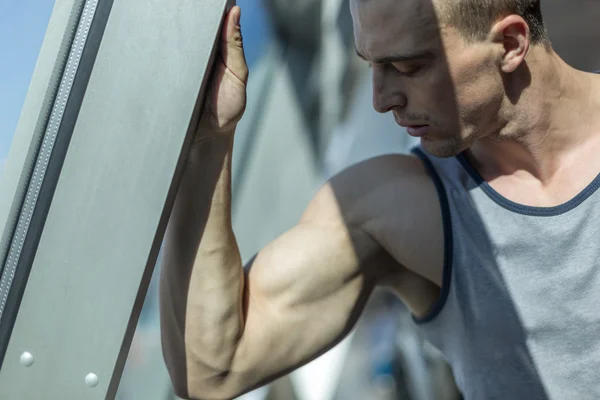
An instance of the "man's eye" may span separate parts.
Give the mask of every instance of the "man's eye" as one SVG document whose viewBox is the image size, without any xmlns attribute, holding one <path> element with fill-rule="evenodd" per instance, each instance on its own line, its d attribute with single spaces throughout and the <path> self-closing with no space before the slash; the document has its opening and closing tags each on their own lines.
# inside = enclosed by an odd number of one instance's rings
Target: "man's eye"
<svg viewBox="0 0 600 400">
<path fill-rule="evenodd" d="M 376 64 L 386 66 L 389 68 L 395 68 L 402 76 L 407 77 L 411 77 L 417 74 L 423 70 L 421 65 L 412 66 L 408 67 L 405 65 L 400 65 L 396 63 L 391 63 L 387 64 Z M 367 61 L 368 68 L 373 68 L 373 63 Z"/>
<path fill-rule="evenodd" d="M 396 70 L 403 76 L 407 77 L 411 77 L 417 74 L 418 73 L 422 70 L 421 66 L 412 66 L 407 68 L 406 66 L 401 66 L 395 65 Z"/>
</svg>

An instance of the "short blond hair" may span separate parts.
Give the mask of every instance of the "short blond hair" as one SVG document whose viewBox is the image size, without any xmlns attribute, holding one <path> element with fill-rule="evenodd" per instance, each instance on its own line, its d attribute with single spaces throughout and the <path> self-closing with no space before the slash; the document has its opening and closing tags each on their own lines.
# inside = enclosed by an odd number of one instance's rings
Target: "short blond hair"
<svg viewBox="0 0 600 400">
<path fill-rule="evenodd" d="M 441 23 L 454 27 L 466 37 L 471 40 L 484 40 L 493 24 L 500 18 L 508 15 L 515 14 L 521 16 L 528 24 L 531 34 L 531 43 L 536 44 L 551 45 L 548 36 L 543 20 L 541 8 L 541 0 L 435 0 L 436 9 Z"/>
</svg>

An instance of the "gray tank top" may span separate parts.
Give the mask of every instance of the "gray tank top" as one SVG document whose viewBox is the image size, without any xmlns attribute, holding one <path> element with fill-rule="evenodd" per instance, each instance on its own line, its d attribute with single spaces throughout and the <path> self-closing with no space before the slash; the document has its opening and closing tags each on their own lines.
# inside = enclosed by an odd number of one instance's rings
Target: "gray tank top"
<svg viewBox="0 0 600 400">
<path fill-rule="evenodd" d="M 457 383 L 467 400 L 520 399 L 600 400 L 600 190 L 600 174 L 585 190 L 561 206 L 545 208 L 525 206 L 506 199 L 485 182 L 463 155 L 446 159 L 433 157 L 418 147 L 412 151 L 424 162 L 436 185 L 442 210 L 445 241 L 445 260 L 441 296 L 429 314 L 421 319 L 415 319 L 427 340 L 441 350 L 453 369 Z"/>
</svg>

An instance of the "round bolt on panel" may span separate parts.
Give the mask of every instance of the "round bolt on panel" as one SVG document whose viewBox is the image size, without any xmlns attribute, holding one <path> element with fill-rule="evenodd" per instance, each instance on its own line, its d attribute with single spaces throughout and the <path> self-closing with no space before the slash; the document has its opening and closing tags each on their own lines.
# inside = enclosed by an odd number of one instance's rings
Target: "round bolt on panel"
<svg viewBox="0 0 600 400">
<path fill-rule="evenodd" d="M 92 388 L 98 385 L 99 379 L 97 375 L 93 373 L 90 373 L 86 375 L 85 380 L 86 385 L 91 388 Z"/>
<path fill-rule="evenodd" d="M 27 367 L 31 366 L 34 362 L 34 358 L 32 354 L 28 352 L 23 352 L 20 357 L 20 363 L 25 366 Z"/>
</svg>

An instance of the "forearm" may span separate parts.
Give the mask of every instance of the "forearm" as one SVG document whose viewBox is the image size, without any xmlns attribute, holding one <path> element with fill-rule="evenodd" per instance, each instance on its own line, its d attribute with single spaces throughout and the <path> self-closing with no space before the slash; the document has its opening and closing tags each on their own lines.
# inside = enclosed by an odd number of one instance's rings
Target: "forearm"
<svg viewBox="0 0 600 400">
<path fill-rule="evenodd" d="M 190 386 L 189 380 L 213 380 L 228 368 L 243 328 L 242 295 L 244 276 L 239 253 L 231 225 L 231 158 L 233 141 L 232 136 L 207 140 L 196 144 L 191 151 L 178 192 L 167 230 L 164 247 L 161 280 L 161 318 L 163 329 L 163 346 L 168 367 L 178 384 Z"/>
</svg>

